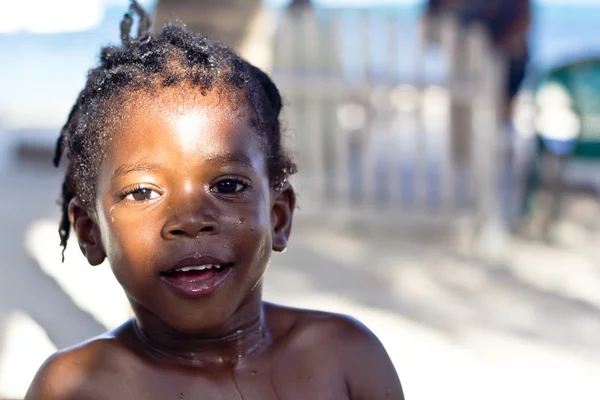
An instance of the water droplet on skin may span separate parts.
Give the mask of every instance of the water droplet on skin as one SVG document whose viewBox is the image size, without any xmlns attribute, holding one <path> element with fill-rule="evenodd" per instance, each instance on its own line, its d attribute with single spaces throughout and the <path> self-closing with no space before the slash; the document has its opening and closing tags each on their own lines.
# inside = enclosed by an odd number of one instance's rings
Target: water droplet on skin
<svg viewBox="0 0 600 400">
<path fill-rule="evenodd" d="M 252 375 L 256 375 L 258 372 L 256 370 L 252 370 L 251 373 Z"/>
<path fill-rule="evenodd" d="M 234 225 L 239 227 L 240 226 L 244 223 L 245 219 L 242 217 L 240 217 L 239 221 L 235 222 Z"/>
<path fill-rule="evenodd" d="M 184 394 L 182 393 L 180 393 L 179 397 L 180 399 L 184 399 Z"/>
<path fill-rule="evenodd" d="M 254 231 L 256 229 L 254 227 L 250 227 L 250 231 Z"/>
<path fill-rule="evenodd" d="M 109 213 L 111 216 L 111 222 L 114 222 L 114 217 L 112 215 L 113 211 L 115 207 L 114 205 L 109 209 Z"/>
</svg>

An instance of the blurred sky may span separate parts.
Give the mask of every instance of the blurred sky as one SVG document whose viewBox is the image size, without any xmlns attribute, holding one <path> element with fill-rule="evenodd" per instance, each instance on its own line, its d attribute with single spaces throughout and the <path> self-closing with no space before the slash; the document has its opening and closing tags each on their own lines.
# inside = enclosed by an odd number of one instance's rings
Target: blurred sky
<svg viewBox="0 0 600 400">
<path fill-rule="evenodd" d="M 0 0 L 0 57 L 4 62 L 0 63 L 0 129 L 45 128 L 55 129 L 63 123 L 78 91 L 82 88 L 87 70 L 95 64 L 100 47 L 118 40 L 118 26 L 129 0 L 31 0 L 27 1 L 11 0 Z M 600 24 L 600 0 L 538 0 L 535 15 L 535 27 L 532 33 L 532 44 L 535 62 L 543 67 L 551 64 L 568 53 L 591 53 L 600 54 L 600 41 L 597 34 L 597 28 Z M 404 14 L 411 24 L 416 22 L 423 0 L 317 0 L 315 4 L 326 7 L 378 7 Z M 288 4 L 289 0 L 264 0 L 269 6 L 278 7 Z M 152 7 L 156 0 L 139 0 L 147 7 Z"/>
<path fill-rule="evenodd" d="M 381 5 L 407 5 L 423 3 L 423 0 L 318 0 L 314 2 L 324 6 L 337 7 L 344 6 L 361 7 L 369 7 Z M 600 0 L 533 0 L 538 3 L 543 4 L 565 4 L 569 5 L 582 4 L 592 5 L 600 3 Z M 289 0 L 265 0 L 266 3 L 273 6 L 280 6 L 289 3 Z"/>
<path fill-rule="evenodd" d="M 23 31 L 34 33 L 69 32 L 91 29 L 101 23 L 106 9 L 113 7 L 126 6 L 129 0 L 31 0 L 27 1 L 3 0 L 0 3 L 0 33 Z M 327 7 L 368 7 L 379 6 L 412 5 L 423 3 L 423 0 L 314 0 L 317 4 Z M 592 5 L 599 4 L 600 0 L 537 0 L 537 4 L 548 5 Z M 286 5 L 291 0 L 264 0 L 267 5 L 274 7 L 280 7 Z M 150 6 L 157 0 L 139 0 L 144 6 Z M 70 10 L 66 14 L 64 10 Z"/>
<path fill-rule="evenodd" d="M 31 0 L 27 1 L 9 0 L 0 0 L 0 33 L 26 32 L 33 33 L 41 33 L 72 32 L 89 30 L 101 24 L 107 9 L 114 7 L 126 7 L 130 0 Z M 137 0 L 144 6 L 152 6 L 156 0 Z"/>
</svg>

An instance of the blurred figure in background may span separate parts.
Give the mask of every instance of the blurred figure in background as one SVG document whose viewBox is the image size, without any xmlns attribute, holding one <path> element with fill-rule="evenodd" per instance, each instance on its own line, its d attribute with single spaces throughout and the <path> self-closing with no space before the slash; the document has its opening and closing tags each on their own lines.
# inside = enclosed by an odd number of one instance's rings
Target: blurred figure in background
<svg viewBox="0 0 600 400">
<path fill-rule="evenodd" d="M 261 0 L 158 0 L 156 7 L 154 30 L 159 29 L 167 23 L 177 19 L 185 23 L 189 29 L 200 32 L 212 38 L 223 42 L 236 49 L 241 46 L 251 27 L 252 20 L 262 9 Z"/>
<path fill-rule="evenodd" d="M 213 39 L 223 42 L 257 66 L 264 69 L 269 69 L 270 65 L 269 35 L 271 22 L 265 12 L 263 2 L 259 0 L 158 0 L 154 14 L 154 29 L 158 29 L 169 22 L 178 21 L 185 23 L 190 30 L 200 32 Z"/>
<path fill-rule="evenodd" d="M 531 0 L 428 0 L 425 11 L 425 17 L 429 19 L 434 20 L 448 14 L 455 16 L 459 23 L 466 26 L 475 23 L 481 23 L 488 33 L 491 40 L 500 54 L 505 57 L 507 65 L 507 71 L 505 91 L 505 108 L 502 116 L 504 121 L 509 121 L 512 103 L 524 79 L 529 58 L 528 34 L 531 23 Z"/>
<path fill-rule="evenodd" d="M 307 7 L 312 7 L 312 3 L 311 0 L 292 0 L 289 6 L 290 9 L 294 10 L 299 9 L 303 9 Z"/>
<path fill-rule="evenodd" d="M 442 40 L 439 27 L 444 16 L 455 17 L 459 25 L 466 27 L 476 23 L 480 24 L 486 31 L 494 49 L 502 56 L 505 64 L 505 73 L 498 119 L 500 125 L 499 148 L 503 156 L 500 178 L 503 229 L 512 229 L 518 218 L 524 170 L 528 155 L 528 143 L 517 135 L 512 123 L 513 108 L 516 96 L 525 77 L 530 57 L 528 39 L 531 22 L 531 0 L 428 0 L 425 7 L 424 18 L 427 27 L 426 40 L 431 41 Z M 468 165 L 471 155 L 471 140 L 466 132 L 470 132 L 472 121 L 470 111 L 462 105 L 453 105 L 453 123 L 457 138 L 452 141 L 452 152 L 454 161 L 459 165 Z"/>
</svg>

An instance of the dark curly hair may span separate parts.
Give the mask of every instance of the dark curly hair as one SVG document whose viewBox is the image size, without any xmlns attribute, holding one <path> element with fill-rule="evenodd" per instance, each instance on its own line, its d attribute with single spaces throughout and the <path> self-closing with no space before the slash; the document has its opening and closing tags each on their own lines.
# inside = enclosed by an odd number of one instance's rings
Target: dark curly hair
<svg viewBox="0 0 600 400">
<path fill-rule="evenodd" d="M 168 25 L 156 36 L 150 35 L 151 21 L 149 15 L 133 0 L 121 23 L 121 46 L 102 47 L 99 66 L 89 71 L 85 87 L 80 93 L 58 138 L 54 160 L 54 164 L 57 168 L 65 151 L 69 162 L 62 188 L 60 203 L 62 210 L 59 232 L 64 255 L 70 232 L 70 223 L 68 217 L 68 205 L 76 195 L 86 207 L 92 208 L 95 200 L 97 175 L 102 158 L 115 126 L 119 121 L 119 112 L 134 93 L 154 93 L 162 88 L 172 87 L 195 91 L 204 96 L 210 91 L 216 90 L 227 97 L 243 100 L 253 111 L 252 122 L 261 138 L 266 156 L 270 183 L 273 188 L 280 188 L 290 175 L 296 173 L 296 165 L 284 149 L 279 118 L 282 107 L 282 101 L 279 91 L 267 74 L 241 58 L 223 44 L 213 41 L 202 35 L 188 30 L 183 25 Z M 130 37 L 134 13 L 140 17 L 137 38 Z"/>
</svg>

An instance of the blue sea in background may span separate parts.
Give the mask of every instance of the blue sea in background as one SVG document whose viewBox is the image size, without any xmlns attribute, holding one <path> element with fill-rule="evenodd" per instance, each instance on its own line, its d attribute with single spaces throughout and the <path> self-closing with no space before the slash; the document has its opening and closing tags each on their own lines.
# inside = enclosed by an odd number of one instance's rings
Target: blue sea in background
<svg viewBox="0 0 600 400">
<path fill-rule="evenodd" d="M 39 35 L 22 33 L 0 35 L 0 125 L 10 129 L 29 128 L 44 128 L 55 129 L 64 121 L 77 94 L 84 84 L 86 71 L 95 64 L 99 48 L 103 45 L 118 42 L 118 26 L 124 10 L 115 7 L 107 9 L 103 22 L 97 28 L 84 32 Z M 534 68 L 542 70 L 565 60 L 590 55 L 600 55 L 600 1 L 598 5 L 577 6 L 559 5 L 536 5 L 534 12 L 534 24 L 531 34 L 531 43 Z M 422 8 L 417 5 L 408 6 L 380 7 L 382 13 L 398 13 L 408 25 L 416 25 Z M 357 34 L 348 27 L 348 35 Z M 348 51 L 347 57 L 354 56 Z"/>
</svg>

